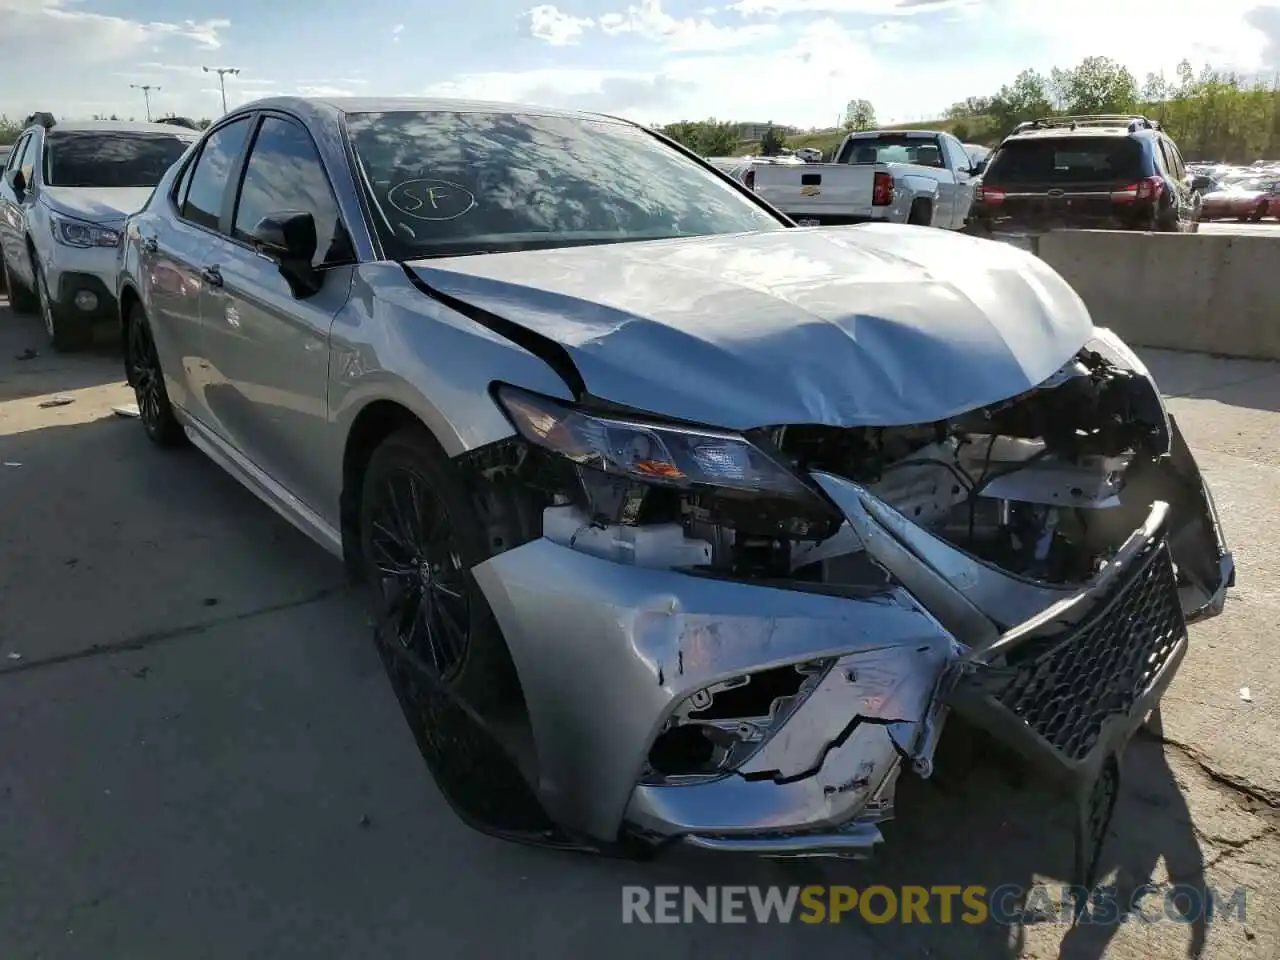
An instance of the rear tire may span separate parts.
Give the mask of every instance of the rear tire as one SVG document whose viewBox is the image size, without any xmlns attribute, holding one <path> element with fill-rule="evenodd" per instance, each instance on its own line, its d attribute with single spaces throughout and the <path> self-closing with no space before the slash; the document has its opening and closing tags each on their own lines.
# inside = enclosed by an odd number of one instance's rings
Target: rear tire
<svg viewBox="0 0 1280 960">
<path fill-rule="evenodd" d="M 911 205 L 906 223 L 913 225 L 932 226 L 932 205 L 926 200 L 914 200 Z"/>
<path fill-rule="evenodd" d="M 133 387 L 140 420 L 148 438 L 159 447 L 170 448 L 183 445 L 187 438 L 184 430 L 175 415 L 167 393 L 162 369 L 149 324 L 140 304 L 135 304 L 130 308 L 127 319 L 126 349 L 126 367 L 129 385 Z"/>
</svg>

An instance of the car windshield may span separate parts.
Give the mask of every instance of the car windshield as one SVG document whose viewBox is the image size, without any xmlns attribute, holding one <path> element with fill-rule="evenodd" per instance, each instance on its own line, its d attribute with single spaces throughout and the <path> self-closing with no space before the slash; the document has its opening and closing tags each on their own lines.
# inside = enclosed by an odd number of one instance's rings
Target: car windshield
<svg viewBox="0 0 1280 960">
<path fill-rule="evenodd" d="M 55 131 L 48 136 L 45 154 L 45 182 L 50 187 L 155 187 L 173 163 L 182 156 L 192 139 L 160 133 L 115 133 Z"/>
<path fill-rule="evenodd" d="M 349 137 L 375 208 L 375 220 L 386 250 L 397 260 L 463 254 L 784 229 L 786 225 L 714 174 L 644 130 L 616 121 L 504 113 L 395 111 L 347 114 Z"/>
<path fill-rule="evenodd" d="M 879 134 L 866 137 L 852 137 L 846 141 L 836 162 L 844 164 L 871 164 L 897 162 L 939 167 L 943 165 L 937 138 L 933 135 L 907 134 Z"/>
<path fill-rule="evenodd" d="M 1131 138 L 1113 136 L 1015 140 L 1004 143 L 989 163 L 985 177 L 987 183 L 1021 184 L 1042 183 L 1068 184 L 1141 179 L 1144 175 L 1142 146 Z"/>
</svg>

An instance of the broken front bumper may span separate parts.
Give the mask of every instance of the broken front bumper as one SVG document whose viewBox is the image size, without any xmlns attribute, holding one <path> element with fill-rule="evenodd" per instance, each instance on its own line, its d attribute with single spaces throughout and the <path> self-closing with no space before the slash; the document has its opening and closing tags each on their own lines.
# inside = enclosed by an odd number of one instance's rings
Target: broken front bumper
<svg viewBox="0 0 1280 960">
<path fill-rule="evenodd" d="M 874 592 L 796 583 L 781 587 L 624 565 L 540 539 L 492 558 L 474 571 L 509 644 L 524 692 L 537 758 L 536 796 L 552 820 L 576 836 L 607 845 L 623 835 L 773 856 L 862 854 L 879 842 L 878 823 L 892 814 L 893 784 L 904 762 L 927 777 L 944 715 L 952 708 L 1023 753 L 1081 798 L 1081 809 L 1098 821 L 1098 783 L 1108 783 L 1115 757 L 1169 684 L 1187 647 L 1186 617 L 1218 613 L 1234 570 L 1211 502 L 1176 428 L 1169 477 L 1176 481 L 1095 581 L 1082 588 L 1053 588 L 1011 576 L 930 535 L 854 484 L 832 475 L 814 474 L 870 555 L 893 576 L 897 586 Z M 765 710 L 747 709 L 737 725 L 750 735 L 716 774 L 659 775 L 650 753 L 674 716 L 782 668 L 795 670 L 795 691 Z M 1082 836 L 1099 830 L 1082 821 Z"/>
</svg>

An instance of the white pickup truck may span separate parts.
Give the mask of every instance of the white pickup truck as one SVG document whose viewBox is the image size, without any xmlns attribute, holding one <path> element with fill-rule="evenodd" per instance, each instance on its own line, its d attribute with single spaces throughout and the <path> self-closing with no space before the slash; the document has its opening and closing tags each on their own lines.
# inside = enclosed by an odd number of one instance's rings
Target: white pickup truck
<svg viewBox="0 0 1280 960">
<path fill-rule="evenodd" d="M 804 226 L 845 224 L 874 221 L 912 223 L 956 230 L 963 228 L 973 201 L 976 171 L 966 150 L 957 137 L 935 131 L 879 130 L 854 133 L 845 138 L 832 163 L 758 167 L 750 184 L 761 198 Z"/>
</svg>

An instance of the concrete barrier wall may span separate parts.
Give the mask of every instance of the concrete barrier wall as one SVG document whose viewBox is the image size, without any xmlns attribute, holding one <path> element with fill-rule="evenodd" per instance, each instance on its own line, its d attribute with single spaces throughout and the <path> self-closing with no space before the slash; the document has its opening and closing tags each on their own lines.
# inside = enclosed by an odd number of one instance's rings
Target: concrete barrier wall
<svg viewBox="0 0 1280 960">
<path fill-rule="evenodd" d="M 1202 352 L 1252 359 L 1280 360 L 1280 235 L 1160 234 L 1101 231 L 1061 231 L 1039 236 L 1032 249 L 1067 280 L 1086 303 L 1096 324 L 1112 328 L 1131 345 Z"/>
</svg>

